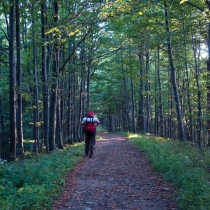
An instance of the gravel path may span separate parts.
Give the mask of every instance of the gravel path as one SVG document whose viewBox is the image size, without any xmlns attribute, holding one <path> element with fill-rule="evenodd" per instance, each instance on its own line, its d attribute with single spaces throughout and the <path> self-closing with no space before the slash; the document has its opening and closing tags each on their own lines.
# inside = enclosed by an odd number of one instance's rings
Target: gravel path
<svg viewBox="0 0 210 210">
<path fill-rule="evenodd" d="M 173 188 L 164 182 L 159 174 L 153 171 L 150 166 L 143 153 L 136 148 L 124 137 L 117 134 L 103 133 L 97 134 L 104 139 L 97 141 L 94 153 L 93 158 L 84 158 L 70 175 L 66 186 L 59 199 L 55 201 L 54 210 L 65 210 L 69 209 L 76 210 L 110 210 L 112 209 L 119 210 L 177 210 L 173 195 Z"/>
</svg>

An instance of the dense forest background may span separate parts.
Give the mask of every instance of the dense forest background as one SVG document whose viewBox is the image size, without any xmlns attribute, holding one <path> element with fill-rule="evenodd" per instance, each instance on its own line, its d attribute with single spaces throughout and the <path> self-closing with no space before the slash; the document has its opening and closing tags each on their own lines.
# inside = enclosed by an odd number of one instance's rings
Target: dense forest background
<svg viewBox="0 0 210 210">
<path fill-rule="evenodd" d="M 197 1 L 163 0 L 130 0 L 102 1 L 92 0 L 88 1 L 68 0 L 12 0 L 8 1 L 0 0 L 0 22 L 1 26 L 0 37 L 0 158 L 10 161 L 25 158 L 25 145 L 31 144 L 30 149 L 37 153 L 44 152 L 48 153 L 57 149 L 62 149 L 65 144 L 83 141 L 83 131 L 81 125 L 82 118 L 88 110 L 93 110 L 99 118 L 102 124 L 108 131 L 115 132 L 127 131 L 135 133 L 149 133 L 166 138 L 195 142 L 199 147 L 208 145 L 210 134 L 210 88 L 209 84 L 210 70 L 210 30 L 209 17 L 210 1 L 206 0 Z"/>
</svg>

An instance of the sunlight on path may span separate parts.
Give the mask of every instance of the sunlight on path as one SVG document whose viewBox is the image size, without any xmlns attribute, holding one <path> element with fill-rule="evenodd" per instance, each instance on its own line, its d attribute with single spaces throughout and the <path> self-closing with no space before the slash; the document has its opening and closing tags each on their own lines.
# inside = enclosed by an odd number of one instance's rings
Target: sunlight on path
<svg viewBox="0 0 210 210">
<path fill-rule="evenodd" d="M 61 210 L 69 209 L 76 210 L 107 210 L 111 209 L 120 210 L 126 210 L 130 209 L 137 210 L 176 210 L 175 203 L 173 199 L 173 190 L 162 181 L 160 175 L 153 171 L 152 170 L 143 154 L 136 148 L 125 138 L 116 134 L 99 134 L 103 139 L 97 142 L 93 158 L 84 158 L 83 162 L 78 170 L 70 176 L 68 184 L 60 198 L 56 203 L 54 209 Z"/>
</svg>

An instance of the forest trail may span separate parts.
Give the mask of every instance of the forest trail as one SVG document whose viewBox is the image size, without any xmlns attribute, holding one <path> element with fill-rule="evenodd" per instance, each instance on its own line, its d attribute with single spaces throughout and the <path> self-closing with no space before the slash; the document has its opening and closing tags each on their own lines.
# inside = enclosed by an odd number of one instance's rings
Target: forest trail
<svg viewBox="0 0 210 210">
<path fill-rule="evenodd" d="M 128 139 L 117 134 L 105 133 L 98 133 L 98 135 L 104 139 L 97 141 L 94 153 L 93 158 L 85 157 L 78 165 L 73 172 L 69 175 L 68 182 L 58 200 L 55 201 L 53 210 L 65 210 L 69 209 L 74 210 L 109 210 L 113 209 L 118 210 L 173 210 L 177 209 L 174 197 L 173 196 L 173 189 L 169 184 L 165 183 L 159 174 L 152 170 L 148 162 L 143 153 L 129 142 Z"/>
</svg>

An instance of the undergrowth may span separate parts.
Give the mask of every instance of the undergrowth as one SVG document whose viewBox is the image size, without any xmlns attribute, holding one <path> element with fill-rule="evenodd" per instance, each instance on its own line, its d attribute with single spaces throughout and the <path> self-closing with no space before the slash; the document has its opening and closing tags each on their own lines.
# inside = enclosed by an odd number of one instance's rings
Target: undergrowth
<svg viewBox="0 0 210 210">
<path fill-rule="evenodd" d="M 53 201 L 59 194 L 64 185 L 66 181 L 65 177 L 75 166 L 81 159 L 83 155 L 84 143 L 77 143 L 65 149 L 54 152 L 50 154 L 43 154 L 36 158 L 31 159 L 27 159 L 23 161 L 11 163 L 4 165 L 0 165 L 0 210 L 35 210 L 40 209 L 45 210 L 52 209 Z"/>
<path fill-rule="evenodd" d="M 178 208 L 181 210 L 210 210 L 210 176 L 209 172 L 210 166 L 210 153 L 201 149 L 192 146 L 188 144 L 176 141 L 166 140 L 159 138 L 137 135 L 128 134 L 130 141 L 144 152 L 151 163 L 154 169 L 163 174 L 164 178 L 168 181 L 172 182 L 176 191 L 176 196 Z"/>
</svg>

